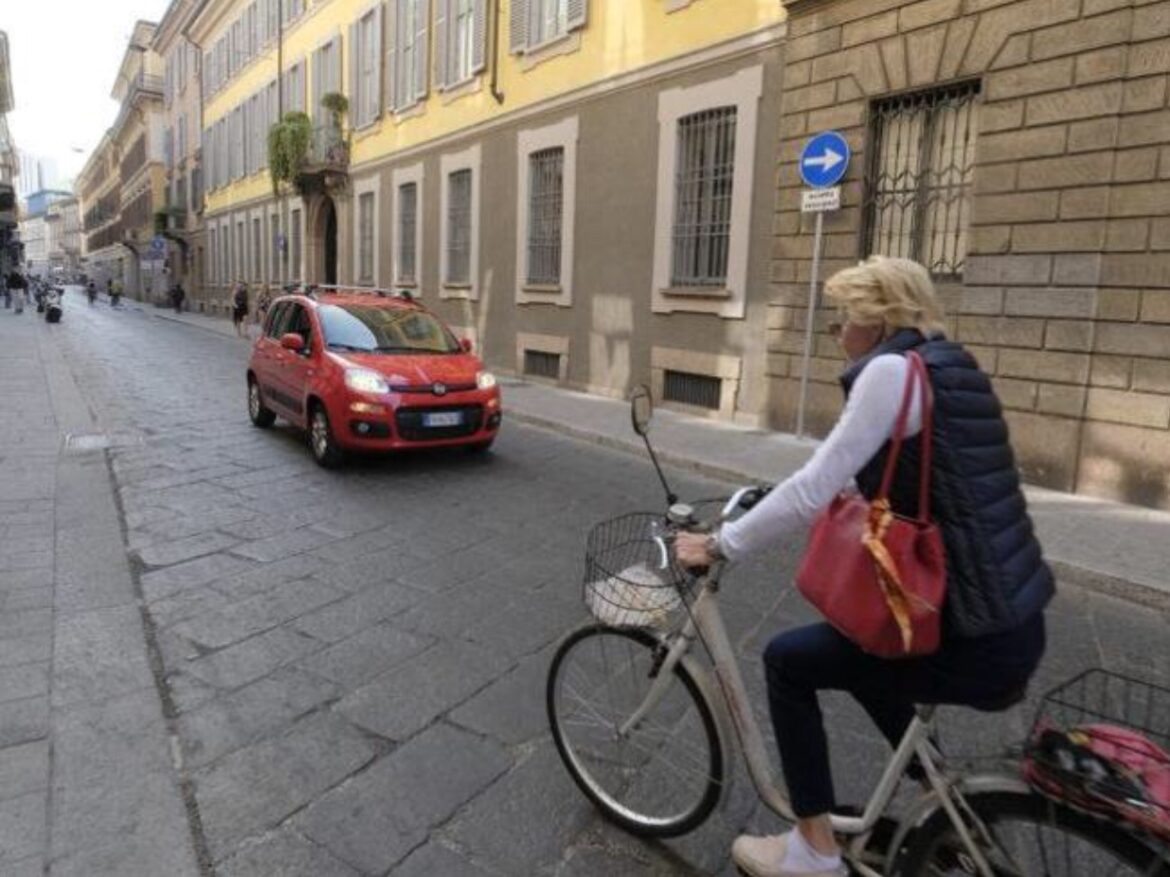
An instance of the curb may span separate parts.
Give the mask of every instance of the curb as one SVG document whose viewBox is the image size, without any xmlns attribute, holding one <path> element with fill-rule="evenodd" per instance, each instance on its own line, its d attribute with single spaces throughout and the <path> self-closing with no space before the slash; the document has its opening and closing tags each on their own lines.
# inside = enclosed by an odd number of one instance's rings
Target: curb
<svg viewBox="0 0 1170 877">
<path fill-rule="evenodd" d="M 1060 585 L 1071 586 L 1127 601 L 1158 611 L 1170 612 L 1170 593 L 1156 586 L 1127 579 L 1057 558 L 1046 552 L 1045 559 Z M 619 439 L 549 418 L 505 408 L 506 417 L 523 423 L 611 449 L 639 456 L 645 454 L 644 446 L 636 441 Z M 655 449 L 661 463 L 716 479 L 739 484 L 751 484 L 760 481 L 741 471 L 708 464 L 690 457 Z"/>
</svg>

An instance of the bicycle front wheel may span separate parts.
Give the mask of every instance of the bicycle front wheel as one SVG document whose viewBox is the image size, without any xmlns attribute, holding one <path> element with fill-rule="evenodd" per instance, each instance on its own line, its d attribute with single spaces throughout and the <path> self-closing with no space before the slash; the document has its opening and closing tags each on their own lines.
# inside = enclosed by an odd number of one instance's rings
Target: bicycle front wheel
<svg viewBox="0 0 1170 877">
<path fill-rule="evenodd" d="M 546 694 L 547 711 L 554 741 L 567 769 L 579 787 L 610 820 L 640 837 L 671 837 L 689 832 L 704 821 L 718 802 L 723 784 L 724 760 L 714 713 L 689 670 L 680 662 L 661 701 L 641 722 L 623 733 L 621 729 L 646 698 L 657 677 L 663 652 L 657 639 L 644 630 L 621 630 L 598 625 L 577 629 L 561 643 L 550 666 Z"/>
<path fill-rule="evenodd" d="M 966 802 L 987 829 L 987 837 L 976 840 L 996 877 L 1043 875 L 1047 877 L 1170 877 L 1170 865 L 1164 853 L 1114 824 L 1051 802 L 1036 793 L 989 792 L 964 795 Z M 944 811 L 940 809 L 912 834 L 894 873 L 900 877 L 939 877 L 945 875 L 972 875 L 980 873 Z"/>
</svg>

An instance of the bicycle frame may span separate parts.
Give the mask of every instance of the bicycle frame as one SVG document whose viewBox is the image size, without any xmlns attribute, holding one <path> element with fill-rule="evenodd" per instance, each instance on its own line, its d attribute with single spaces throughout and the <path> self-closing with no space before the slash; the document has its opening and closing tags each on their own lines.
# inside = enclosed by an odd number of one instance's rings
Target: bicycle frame
<svg viewBox="0 0 1170 877">
<path fill-rule="evenodd" d="M 796 816 L 778 778 L 748 696 L 739 665 L 718 605 L 719 574 L 722 564 L 716 564 L 700 582 L 697 597 L 689 608 L 689 617 L 680 632 L 666 642 L 669 647 L 656 678 L 641 705 L 619 729 L 619 734 L 625 734 L 656 707 L 672 682 L 674 668 L 682 659 L 697 637 L 702 639 L 712 659 L 712 669 L 692 668 L 714 677 L 746 762 L 748 772 L 759 797 L 769 809 L 788 822 L 796 822 Z M 831 816 L 833 830 L 842 836 L 859 837 L 871 831 L 888 807 L 911 759 L 917 755 L 940 806 L 945 810 L 981 874 L 991 877 L 992 871 L 971 834 L 969 823 L 960 816 L 960 809 L 973 818 L 960 793 L 944 777 L 929 737 L 932 727 L 933 707 L 922 707 L 895 750 L 860 817 Z M 854 861 L 855 868 L 871 877 L 881 877 L 880 873 Z M 975 829 L 982 833 L 986 829 L 978 822 Z"/>
</svg>

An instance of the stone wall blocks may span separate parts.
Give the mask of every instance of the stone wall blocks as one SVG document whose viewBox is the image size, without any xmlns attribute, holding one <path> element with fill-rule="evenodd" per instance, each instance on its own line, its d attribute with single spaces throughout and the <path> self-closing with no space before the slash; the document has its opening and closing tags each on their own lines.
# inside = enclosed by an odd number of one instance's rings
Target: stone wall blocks
<svg viewBox="0 0 1170 877">
<path fill-rule="evenodd" d="M 1038 391 L 1037 404 L 1037 410 L 1041 413 L 1077 418 L 1083 415 L 1087 393 L 1087 388 L 1067 385 L 1053 384 L 1041 384 Z"/>
<path fill-rule="evenodd" d="M 1001 376 L 1057 383 L 1083 385 L 1088 382 L 1090 359 L 1089 354 L 1005 348 L 999 352 L 998 372 Z"/>
<path fill-rule="evenodd" d="M 1012 234 L 1012 247 L 1014 253 L 1046 253 L 1097 252 L 1103 248 L 1106 234 L 1106 223 L 1101 220 L 1085 220 L 1019 225 L 1014 228 Z"/>
<path fill-rule="evenodd" d="M 1035 409 L 1038 386 L 1035 382 L 996 376 L 992 381 L 995 392 L 1004 407 L 1016 410 L 1030 411 Z"/>
<path fill-rule="evenodd" d="M 1128 75 L 1132 77 L 1138 77 L 1163 73 L 1170 67 L 1170 39 L 1160 39 L 1155 41 L 1139 43 L 1132 46 L 1130 51 Z"/>
<path fill-rule="evenodd" d="M 1170 397 L 1101 388 L 1089 388 L 1085 413 L 1090 419 L 1139 426 L 1158 428 L 1166 428 L 1170 423 Z"/>
<path fill-rule="evenodd" d="M 901 90 L 906 88 L 909 80 L 909 75 L 906 62 L 905 44 L 902 36 L 881 41 L 879 48 L 888 84 L 892 90 Z"/>
<path fill-rule="evenodd" d="M 973 255 L 1006 254 L 1011 252 L 1012 231 L 1010 227 L 999 225 L 989 225 L 972 228 L 969 237 L 969 254 Z"/>
<path fill-rule="evenodd" d="M 1073 82 L 1074 62 L 1072 58 L 1055 58 L 1057 59 L 1027 65 L 997 72 L 988 76 L 986 86 L 987 99 L 994 101 L 1049 92 L 1070 87 Z"/>
<path fill-rule="evenodd" d="M 1148 248 L 1150 223 L 1148 219 L 1133 219 L 1129 220 L 1113 220 L 1108 223 L 1105 247 L 1107 251 L 1116 252 L 1143 252 Z"/>
<path fill-rule="evenodd" d="M 1016 317 L 1068 318 L 1089 318 L 1094 316 L 1097 291 L 1092 289 L 1070 288 L 1007 288 L 1004 294 L 1004 313 L 1009 316 Z"/>
<path fill-rule="evenodd" d="M 1170 326 L 1102 322 L 1097 325 L 1094 343 L 1095 351 L 1108 354 L 1165 358 L 1167 350 L 1170 350 Z"/>
<path fill-rule="evenodd" d="M 1097 319 L 1116 322 L 1132 322 L 1138 319 L 1140 304 L 1140 291 L 1131 289 L 1102 289 L 1097 292 L 1096 299 L 1095 315 Z"/>
<path fill-rule="evenodd" d="M 1152 220 L 1151 225 L 1150 247 L 1154 250 L 1170 250 L 1170 217 L 1163 217 Z"/>
<path fill-rule="evenodd" d="M 1130 357 L 1095 354 L 1092 358 L 1090 373 L 1090 383 L 1096 386 L 1126 389 L 1130 384 L 1133 361 Z"/>
<path fill-rule="evenodd" d="M 965 282 L 975 286 L 1037 285 L 1045 285 L 1050 281 L 1052 273 L 1052 258 L 1047 255 L 1011 255 L 1007 256 L 973 256 L 968 259 L 964 276 Z"/>
<path fill-rule="evenodd" d="M 1141 307 L 1141 321 L 1149 323 L 1170 323 L 1170 290 L 1147 290 L 1142 294 Z M 1165 352 L 1170 356 L 1170 349 Z"/>
<path fill-rule="evenodd" d="M 1064 254 L 1054 257 L 1053 283 L 1058 286 L 1081 287 L 1094 287 L 1098 285 L 1101 269 L 1102 258 L 1101 254 Z"/>
<path fill-rule="evenodd" d="M 900 30 L 904 32 L 939 23 L 947 22 L 958 17 L 961 11 L 961 0 L 923 0 L 901 8 L 898 13 L 899 17 L 898 24 Z"/>
<path fill-rule="evenodd" d="M 839 130 L 862 126 L 866 115 L 866 106 L 864 102 L 859 101 L 851 104 L 840 105 L 825 109 L 815 110 L 808 113 L 807 123 L 808 131 Z"/>
<path fill-rule="evenodd" d="M 990 70 L 1001 70 L 1026 65 L 1030 58 L 1032 34 L 1028 33 L 1014 35 L 1008 38 L 990 66 Z M 971 30 L 974 31 L 974 20 L 967 19 L 971 24 Z M 960 60 L 956 59 L 956 66 Z"/>
<path fill-rule="evenodd" d="M 1019 190 L 1054 189 L 1095 185 L 1111 182 L 1114 160 L 1113 152 L 1103 151 L 1072 156 L 1022 161 L 1017 165 Z"/>
<path fill-rule="evenodd" d="M 1033 60 L 1042 60 L 1058 56 L 1077 54 L 1101 47 L 1127 43 L 1130 39 L 1130 22 L 1131 14 L 1129 10 L 1118 11 L 1040 30 L 1034 33 L 1032 55 Z"/>
<path fill-rule="evenodd" d="M 790 89 L 784 94 L 785 112 L 799 112 L 811 109 L 817 109 L 834 104 L 837 99 L 838 88 L 836 81 L 828 81 L 801 88 Z"/>
<path fill-rule="evenodd" d="M 950 80 L 958 77 L 960 64 L 969 46 L 976 24 L 974 19 L 964 18 L 951 21 L 948 25 L 946 41 L 939 68 L 939 80 Z M 1010 40 L 1001 55 L 1007 54 L 1011 48 L 1014 40 Z M 1026 44 L 1023 49 L 1025 59 L 1027 50 Z"/>
<path fill-rule="evenodd" d="M 1134 33 L 1141 35 L 1145 38 L 1149 38 L 1170 36 L 1170 4 L 1163 0 L 1135 11 L 1134 16 Z"/>
<path fill-rule="evenodd" d="M 1025 104 L 1023 100 L 992 103 L 986 103 L 980 107 L 979 124 L 981 134 L 986 134 L 1018 128 L 1023 125 Z"/>
<path fill-rule="evenodd" d="M 1065 154 L 1067 142 L 1067 128 L 1063 124 L 1045 127 L 1024 129 L 999 133 L 987 134 L 979 138 L 977 146 L 980 161 L 992 163 L 1010 160 L 1056 156 Z"/>
<path fill-rule="evenodd" d="M 1041 319 L 1013 318 L 998 316 L 959 316 L 957 323 L 957 340 L 980 345 L 1028 348 L 1039 348 L 1043 346 L 1045 329 L 1045 321 Z"/>
<path fill-rule="evenodd" d="M 794 35 L 789 41 L 785 49 L 785 57 L 789 64 L 825 55 L 840 49 L 842 36 L 840 28 L 831 28 L 804 35 Z M 796 30 L 794 25 L 790 32 Z"/>
<path fill-rule="evenodd" d="M 910 86 L 926 86 L 938 81 L 941 58 L 946 39 L 947 25 L 940 25 L 911 33 L 905 36 Z"/>
<path fill-rule="evenodd" d="M 1077 219 L 1107 216 L 1109 212 L 1110 186 L 1099 186 L 1080 189 L 1067 190 L 1060 192 L 1060 218 L 1065 219 Z M 980 202 L 976 201 L 977 209 Z"/>
<path fill-rule="evenodd" d="M 985 315 L 1000 315 L 1003 310 L 1004 291 L 1000 288 L 988 287 L 973 287 L 965 286 L 961 288 L 958 306 L 958 312 L 962 314 Z"/>
<path fill-rule="evenodd" d="M 1119 217 L 1134 216 L 1150 216 L 1165 215 L 1170 205 L 1170 181 L 1113 187 L 1111 200 L 1112 214 Z M 1120 165 L 1124 153 L 1117 157 Z"/>
<path fill-rule="evenodd" d="M 1077 56 L 1075 78 L 1077 85 L 1082 85 L 1118 79 L 1125 74 L 1128 50 L 1126 46 L 1116 46 Z"/>
<path fill-rule="evenodd" d="M 1045 327 L 1044 348 L 1054 350 L 1080 352 L 1087 352 L 1091 350 L 1093 327 L 1091 321 L 1050 320 Z"/>
<path fill-rule="evenodd" d="M 1170 361 L 1163 359 L 1159 360 L 1151 359 L 1138 359 L 1133 362 L 1132 388 L 1136 391 L 1166 394 L 1170 394 Z"/>
<path fill-rule="evenodd" d="M 1131 6 L 1131 0 L 1084 0 L 1084 15 L 1091 16 L 1121 8 Z"/>
<path fill-rule="evenodd" d="M 1114 116 L 1073 123 L 1068 129 L 1068 149 L 1070 153 L 1091 152 L 1115 147 L 1119 136 L 1120 122 L 1118 117 Z"/>
<path fill-rule="evenodd" d="M 981 196 L 975 201 L 972 221 L 973 225 L 994 224 L 1005 224 L 1054 220 L 1058 218 L 1061 194 L 1054 191 Z"/>
<path fill-rule="evenodd" d="M 1153 112 L 1121 117 L 1118 145 L 1123 148 L 1155 144 L 1160 145 L 1165 143 L 1167 136 L 1166 132 L 1170 130 L 1170 110 L 1161 110 Z"/>
<path fill-rule="evenodd" d="M 1167 83 L 1165 76 L 1154 76 L 1127 82 L 1125 86 L 1122 107 L 1124 113 L 1137 113 L 1160 109 L 1166 105 Z"/>
<path fill-rule="evenodd" d="M 787 64 L 784 71 L 784 84 L 786 88 L 794 88 L 804 86 L 810 84 L 811 80 L 812 62 L 808 60 L 801 61 Z"/>
<path fill-rule="evenodd" d="M 1157 288 L 1170 288 L 1170 254 L 1157 253 L 1136 255 L 1122 254 L 1107 254 L 1101 257 L 1101 266 L 1100 281 L 1103 286 L 1138 288 L 1144 287 Z M 1163 350 L 1170 350 L 1170 345 Z"/>
<path fill-rule="evenodd" d="M 895 8 L 883 13 L 854 21 L 844 25 L 842 31 L 842 48 L 871 42 L 894 35 L 898 32 L 898 24 L 899 12 Z"/>
<path fill-rule="evenodd" d="M 1026 119 L 1028 125 L 1039 125 L 1112 115 L 1116 113 L 1122 99 L 1123 89 L 1121 82 L 1108 82 L 1099 84 L 1032 97 L 1027 100 Z"/>
<path fill-rule="evenodd" d="M 975 175 L 974 187 L 977 195 L 1001 193 L 1014 191 L 1017 187 L 1018 169 L 1018 163 L 1005 163 L 993 165 L 980 165 Z"/>
</svg>

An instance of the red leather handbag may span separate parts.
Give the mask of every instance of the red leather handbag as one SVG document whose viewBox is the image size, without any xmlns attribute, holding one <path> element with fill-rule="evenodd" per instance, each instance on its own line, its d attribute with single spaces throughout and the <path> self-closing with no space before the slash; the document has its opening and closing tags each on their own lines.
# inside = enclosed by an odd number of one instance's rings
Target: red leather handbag
<svg viewBox="0 0 1170 877">
<path fill-rule="evenodd" d="M 906 354 L 910 366 L 879 493 L 871 503 L 855 493 L 841 493 L 816 520 L 795 580 L 800 591 L 835 628 L 867 652 L 884 659 L 928 655 L 937 650 L 940 640 L 941 610 L 946 590 L 945 555 L 940 531 L 930 519 L 930 485 L 932 456 L 933 394 L 924 363 L 916 352 Z M 893 514 L 888 498 L 905 433 L 911 403 L 916 387 L 921 388 L 922 412 L 920 488 L 917 519 L 909 519 Z"/>
</svg>

